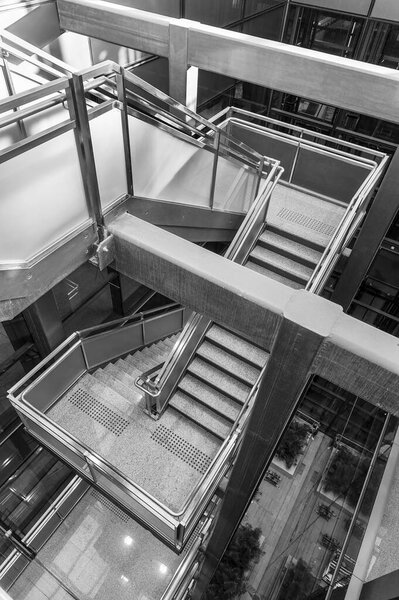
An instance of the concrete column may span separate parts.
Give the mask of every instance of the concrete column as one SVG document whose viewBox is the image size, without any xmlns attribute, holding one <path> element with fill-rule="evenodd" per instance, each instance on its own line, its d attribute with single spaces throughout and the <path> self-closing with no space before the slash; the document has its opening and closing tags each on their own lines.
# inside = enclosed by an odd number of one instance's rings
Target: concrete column
<svg viewBox="0 0 399 600">
<path fill-rule="evenodd" d="M 190 21 L 182 19 L 175 23 L 170 23 L 169 28 L 169 95 L 181 103 L 188 106 L 191 110 L 195 111 L 197 106 L 198 74 L 198 69 L 195 67 L 189 67 L 188 60 L 188 45 L 189 27 Z"/>
<path fill-rule="evenodd" d="M 340 313 L 331 306 L 324 306 L 322 318 L 318 326 L 308 330 L 305 335 L 299 323 L 307 323 L 306 313 L 312 312 L 312 299 L 304 296 L 288 304 L 273 347 L 251 414 L 241 446 L 233 467 L 216 523 L 205 552 L 205 559 L 192 596 L 193 600 L 201 600 L 228 545 L 241 521 L 260 482 L 271 461 L 283 433 L 293 415 L 311 373 L 313 364 L 323 341 Z"/>
<path fill-rule="evenodd" d="M 396 150 L 371 207 L 363 223 L 361 230 L 345 268 L 338 282 L 331 298 L 332 301 L 342 306 L 346 312 L 357 293 L 388 230 L 399 209 L 399 196 L 397 192 L 399 188 L 399 150 Z"/>
<path fill-rule="evenodd" d="M 36 346 L 41 356 L 44 357 L 52 350 L 64 340 L 65 336 L 63 327 L 53 293 L 51 290 L 42 296 L 24 311 L 23 315 Z"/>
</svg>

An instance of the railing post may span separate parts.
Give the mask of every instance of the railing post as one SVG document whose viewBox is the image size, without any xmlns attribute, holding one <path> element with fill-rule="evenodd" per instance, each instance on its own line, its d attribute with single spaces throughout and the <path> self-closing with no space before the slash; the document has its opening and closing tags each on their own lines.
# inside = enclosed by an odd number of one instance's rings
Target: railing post
<svg viewBox="0 0 399 600">
<path fill-rule="evenodd" d="M 300 140 L 298 143 L 294 157 L 293 162 L 288 181 L 290 183 L 292 183 L 292 181 L 294 173 L 297 163 L 299 153 L 301 146 L 301 141 L 303 138 L 303 130 L 301 130 L 300 136 Z"/>
<path fill-rule="evenodd" d="M 214 203 L 214 198 L 216 183 L 217 170 L 218 164 L 220 144 L 220 139 L 221 133 L 219 129 L 215 132 L 214 141 L 214 156 L 212 172 L 212 177 L 211 181 L 210 194 L 209 205 L 211 209 L 213 209 Z"/>
<path fill-rule="evenodd" d="M 83 184 L 90 216 L 97 227 L 97 230 L 100 243 L 104 238 L 104 224 L 96 169 L 86 102 L 85 97 L 84 85 L 82 76 L 73 74 L 69 81 L 69 85 L 66 89 L 67 103 L 71 118 L 75 123 L 74 133 L 81 171 Z"/>
<path fill-rule="evenodd" d="M 118 99 L 122 106 L 121 111 L 121 116 L 123 140 L 127 185 L 128 194 L 132 196 L 134 195 L 134 184 L 132 158 L 131 153 L 130 140 L 128 116 L 126 96 L 126 92 L 124 75 L 124 71 L 122 68 L 120 73 L 116 74 L 117 91 Z"/>
</svg>

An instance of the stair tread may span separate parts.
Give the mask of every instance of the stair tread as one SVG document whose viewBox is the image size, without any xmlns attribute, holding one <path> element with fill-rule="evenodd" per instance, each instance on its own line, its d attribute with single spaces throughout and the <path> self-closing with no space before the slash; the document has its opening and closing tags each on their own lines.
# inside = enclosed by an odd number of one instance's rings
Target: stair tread
<svg viewBox="0 0 399 600">
<path fill-rule="evenodd" d="M 231 424 L 222 417 L 195 401 L 178 389 L 173 395 L 169 403 L 169 407 L 174 408 L 196 423 L 201 427 L 213 433 L 218 437 L 222 439 L 226 438 L 231 428 Z"/>
<path fill-rule="evenodd" d="M 250 391 L 251 387 L 222 371 L 216 367 L 204 361 L 199 357 L 195 357 L 188 367 L 188 371 L 201 378 L 208 384 L 236 399 L 239 403 L 244 403 L 247 398 Z"/>
<path fill-rule="evenodd" d="M 306 283 L 314 270 L 306 266 L 281 254 L 265 248 L 261 246 L 256 246 L 250 254 L 250 258 L 254 261 L 260 262 L 262 266 L 269 267 L 275 268 L 289 277 L 295 277 Z"/>
<path fill-rule="evenodd" d="M 99 369 L 93 373 L 93 376 L 100 381 L 104 383 L 123 397 L 130 402 L 139 402 L 143 396 L 135 386 L 130 386 L 119 379 L 117 376 L 110 372 L 107 372 L 101 369 Z"/>
<path fill-rule="evenodd" d="M 133 371 L 129 374 L 116 363 L 114 365 L 112 363 L 103 368 L 104 372 L 108 373 L 120 381 L 125 385 L 130 388 L 130 387 L 134 387 L 134 382 L 136 377 L 140 375 L 141 371 L 139 370 L 133 372 Z"/>
<path fill-rule="evenodd" d="M 179 383 L 178 388 L 184 392 L 198 398 L 199 402 L 220 413 L 224 414 L 227 419 L 234 421 L 239 413 L 241 405 L 216 389 L 209 386 L 204 382 L 195 377 L 188 372 L 186 373 Z"/>
<path fill-rule="evenodd" d="M 260 274 L 270 278 L 283 284 L 295 289 L 304 289 L 304 284 L 294 281 L 280 274 L 270 270 L 249 260 L 246 262 L 245 266 L 250 269 Z"/>
<path fill-rule="evenodd" d="M 311 248 L 315 249 L 316 251 L 323 252 L 325 248 L 325 243 L 320 242 L 306 235 L 305 239 L 300 233 L 294 233 L 291 227 L 285 227 L 284 222 L 280 222 L 278 226 L 272 223 L 268 223 L 267 227 L 267 231 L 271 231 L 277 234 L 285 237 Z"/>
<path fill-rule="evenodd" d="M 235 376 L 253 385 L 256 381 L 259 375 L 259 368 L 255 367 L 236 356 L 210 342 L 205 339 L 196 351 L 197 355 L 210 361 L 213 365 L 218 366 Z"/>
<path fill-rule="evenodd" d="M 266 229 L 261 235 L 258 240 L 261 245 L 266 245 L 274 247 L 281 251 L 303 260 L 312 265 L 316 266 L 322 254 L 322 252 L 306 245 L 306 239 L 303 243 L 272 231 Z"/>
<path fill-rule="evenodd" d="M 206 337 L 230 349 L 261 368 L 263 367 L 268 357 L 268 353 L 264 350 L 246 340 L 223 328 L 217 325 L 213 324 L 206 334 Z"/>
</svg>

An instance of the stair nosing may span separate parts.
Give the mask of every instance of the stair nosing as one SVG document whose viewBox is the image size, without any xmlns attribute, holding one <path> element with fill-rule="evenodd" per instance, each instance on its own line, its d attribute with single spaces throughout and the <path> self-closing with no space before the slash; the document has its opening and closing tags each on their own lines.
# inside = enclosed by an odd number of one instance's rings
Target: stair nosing
<svg viewBox="0 0 399 600">
<path fill-rule="evenodd" d="M 251 252 L 248 259 L 255 263 L 287 278 L 302 284 L 306 285 L 311 275 L 305 276 L 299 274 L 290 270 L 288 271 L 282 267 L 266 260 L 258 257 Z M 274 252 L 275 255 L 280 253 Z"/>
<path fill-rule="evenodd" d="M 218 387 L 208 380 L 205 379 L 201 376 L 194 372 L 190 370 L 191 364 L 192 363 L 190 363 L 185 371 L 190 373 L 190 375 L 198 379 L 205 384 L 219 392 L 224 394 L 242 407 L 244 405 L 245 401 L 246 400 L 243 401 Z M 249 390 L 249 393 L 248 391 L 249 394 L 253 386 L 251 385 L 252 386 L 248 386 Z"/>
<path fill-rule="evenodd" d="M 180 381 L 178 385 L 175 390 L 175 391 L 179 391 L 192 399 L 208 409 L 209 410 L 213 412 L 220 417 L 224 418 L 227 421 L 232 424 L 236 421 L 235 420 L 225 414 L 218 411 L 208 404 L 204 402 L 196 396 L 195 396 L 190 392 L 180 387 Z M 214 387 L 215 391 L 217 390 Z M 190 375 L 192 376 L 191 372 Z"/>
<path fill-rule="evenodd" d="M 315 262 L 299 254 L 295 254 L 294 252 L 280 246 L 274 245 L 271 241 L 261 240 L 259 237 L 258 241 L 258 245 L 266 249 L 270 250 L 287 258 L 292 260 L 296 259 L 295 260 L 304 266 L 310 268 L 314 270 L 317 265 L 319 261 Z"/>
<path fill-rule="evenodd" d="M 199 353 L 200 345 L 196 352 L 195 356 L 206 362 L 212 366 L 218 369 L 227 375 L 228 375 L 240 382 L 246 385 L 251 388 L 255 385 L 256 381 L 252 382 L 244 379 L 240 376 L 227 370 L 226 368 L 221 365 L 215 363 L 209 358 Z M 262 369 L 259 369 L 259 373 L 260 371 Z"/>
<path fill-rule="evenodd" d="M 271 231 L 276 234 L 287 238 L 297 242 L 306 246 L 312 249 L 319 251 L 323 253 L 325 249 L 325 246 L 317 241 L 306 238 L 302 238 L 298 235 L 288 230 L 279 227 L 270 223 L 269 222 L 264 230 L 261 235 L 267 230 Z"/>
<path fill-rule="evenodd" d="M 227 349 L 222 343 L 217 340 L 215 340 L 208 336 L 208 332 L 207 332 L 204 339 L 208 342 L 214 345 L 237 358 L 241 359 L 241 360 L 249 365 L 254 367 L 260 370 L 264 367 L 262 366 L 252 360 L 248 357 L 238 353 L 234 350 L 229 348 Z M 247 342 L 244 338 L 238 337 L 244 341 Z M 229 333 L 231 333 L 228 329 L 224 329 Z M 234 335 L 236 334 L 231 334 Z"/>
<path fill-rule="evenodd" d="M 179 413 L 189 420 L 193 423 L 200 427 L 218 439 L 223 441 L 227 438 L 228 433 L 224 436 L 217 432 L 212 430 L 210 428 L 194 419 L 193 417 L 186 413 L 178 407 L 173 404 L 173 395 L 168 404 L 168 408 L 171 408 Z M 185 393 L 181 391 L 180 393 Z M 228 428 L 231 429 L 231 427 Z"/>
</svg>

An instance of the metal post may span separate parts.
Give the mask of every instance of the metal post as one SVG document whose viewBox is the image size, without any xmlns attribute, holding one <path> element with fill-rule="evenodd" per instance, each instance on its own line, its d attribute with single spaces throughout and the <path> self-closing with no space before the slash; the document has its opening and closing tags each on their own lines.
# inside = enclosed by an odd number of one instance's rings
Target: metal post
<svg viewBox="0 0 399 600">
<path fill-rule="evenodd" d="M 397 149 L 393 157 L 372 204 L 364 221 L 361 230 L 342 274 L 331 297 L 332 301 L 343 306 L 344 312 L 348 310 L 362 283 L 365 278 L 370 267 L 391 224 L 399 211 L 399 197 L 397 191 L 399 187 L 399 149 Z"/>
<path fill-rule="evenodd" d="M 116 75 L 117 91 L 119 101 L 122 105 L 121 116 L 124 151 L 128 194 L 134 196 L 133 173 L 132 158 L 131 154 L 130 139 L 128 118 L 125 83 L 122 69 L 121 73 Z"/>
<path fill-rule="evenodd" d="M 214 195 L 215 191 L 218 163 L 219 156 L 220 142 L 221 133 L 219 129 L 215 132 L 214 143 L 214 158 L 213 162 L 212 175 L 210 191 L 209 205 L 211 209 L 213 209 L 214 201 Z"/>
<path fill-rule="evenodd" d="M 8 61 L 6 60 L 7 54 L 4 50 L 0 50 L 1 57 L 3 61 L 2 69 L 5 83 L 9 96 L 15 95 L 15 90 L 11 74 L 8 65 Z M 22 119 L 19 119 L 17 122 L 22 138 L 28 137 L 24 123 Z M 13 110 L 18 113 L 18 106 Z M 2 40 L 1 35 L 0 37 L 0 43 Z"/>
<path fill-rule="evenodd" d="M 363 500 L 375 465 L 379 454 L 380 448 L 384 438 L 388 425 L 391 416 L 387 413 L 376 447 L 374 451 L 368 471 L 362 487 L 360 495 L 351 518 L 351 521 L 344 541 L 342 545 L 342 549 L 339 557 L 326 595 L 324 600 L 331 600 L 333 592 L 345 554 L 345 552 L 348 546 L 357 517 L 360 511 Z"/>
<path fill-rule="evenodd" d="M 83 77 L 75 74 L 69 80 L 69 87 L 66 88 L 67 101 L 71 119 L 76 123 L 74 131 L 85 193 L 90 216 L 96 225 L 100 243 L 104 238 L 104 224 L 96 169 L 86 102 L 85 95 Z"/>
</svg>

